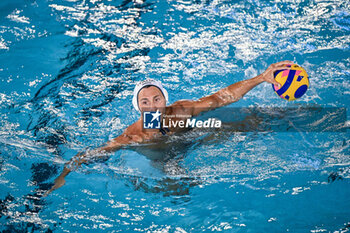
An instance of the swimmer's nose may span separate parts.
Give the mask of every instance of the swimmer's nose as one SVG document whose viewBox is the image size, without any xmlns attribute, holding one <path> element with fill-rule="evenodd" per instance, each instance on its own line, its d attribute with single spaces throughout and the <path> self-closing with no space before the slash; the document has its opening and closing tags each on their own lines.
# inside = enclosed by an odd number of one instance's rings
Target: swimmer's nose
<svg viewBox="0 0 350 233">
<path fill-rule="evenodd" d="M 156 105 L 152 102 L 150 107 L 150 111 L 156 111 L 157 109 Z"/>
</svg>

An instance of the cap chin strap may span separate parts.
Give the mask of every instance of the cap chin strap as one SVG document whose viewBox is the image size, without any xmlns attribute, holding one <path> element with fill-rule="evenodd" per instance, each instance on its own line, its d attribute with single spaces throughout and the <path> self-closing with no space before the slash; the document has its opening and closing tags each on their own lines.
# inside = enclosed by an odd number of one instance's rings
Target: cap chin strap
<svg viewBox="0 0 350 233">
<path fill-rule="evenodd" d="M 138 104 L 138 95 L 141 89 L 144 87 L 149 85 L 157 87 L 161 91 L 165 98 L 166 102 L 168 102 L 168 93 L 163 87 L 160 81 L 159 81 L 152 79 L 147 79 L 143 81 L 142 81 L 136 85 L 134 90 L 133 95 L 132 103 L 134 107 L 137 111 L 140 111 Z"/>
</svg>

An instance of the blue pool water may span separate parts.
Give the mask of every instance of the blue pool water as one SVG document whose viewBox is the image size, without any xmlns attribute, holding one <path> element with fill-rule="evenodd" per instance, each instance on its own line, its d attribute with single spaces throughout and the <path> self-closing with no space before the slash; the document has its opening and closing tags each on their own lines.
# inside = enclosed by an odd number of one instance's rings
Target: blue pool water
<svg viewBox="0 0 350 233">
<path fill-rule="evenodd" d="M 350 230 L 350 174 L 349 131 L 323 132 L 234 132 L 222 134 L 216 132 L 209 136 L 194 133 L 168 139 L 169 151 L 174 158 L 163 164 L 155 164 L 141 153 L 130 150 L 118 150 L 107 160 L 84 166 L 67 176 L 65 185 L 45 198 L 40 195 L 49 189 L 67 161 L 80 151 L 96 147 L 117 136 L 140 116 L 131 105 L 133 87 L 137 81 L 150 77 L 162 80 L 169 93 L 170 103 L 183 99 L 196 99 L 214 92 L 235 82 L 256 76 L 267 68 L 269 64 L 284 60 L 291 60 L 305 68 L 310 76 L 310 87 L 305 96 L 295 102 L 288 102 L 278 97 L 268 83 L 260 84 L 232 107 L 270 106 L 285 107 L 310 105 L 345 108 L 349 116 L 350 94 L 350 2 L 337 0 L 253 1 L 165 1 L 37 0 L 27 1 L 7 0 L 0 3 L 0 229 L 4 232 L 198 232 L 345 232 Z"/>
</svg>

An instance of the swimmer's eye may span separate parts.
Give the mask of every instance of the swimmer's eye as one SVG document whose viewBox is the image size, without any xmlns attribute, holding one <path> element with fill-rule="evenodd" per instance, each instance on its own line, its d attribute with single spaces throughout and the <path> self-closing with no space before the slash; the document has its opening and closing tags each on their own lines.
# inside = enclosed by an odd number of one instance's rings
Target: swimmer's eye
<svg viewBox="0 0 350 233">
<path fill-rule="evenodd" d="M 148 101 L 141 101 L 142 106 L 143 105 L 147 105 L 148 103 Z"/>
<path fill-rule="evenodd" d="M 158 97 L 154 100 L 157 102 L 159 102 L 161 100 L 160 97 Z"/>
</svg>

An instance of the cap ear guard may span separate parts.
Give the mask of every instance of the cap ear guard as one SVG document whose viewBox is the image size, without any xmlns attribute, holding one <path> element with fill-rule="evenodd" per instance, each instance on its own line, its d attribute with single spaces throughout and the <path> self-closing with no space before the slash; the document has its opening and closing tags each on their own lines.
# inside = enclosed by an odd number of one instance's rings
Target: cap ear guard
<svg viewBox="0 0 350 233">
<path fill-rule="evenodd" d="M 134 107 L 137 111 L 140 111 L 138 106 L 137 95 L 134 95 L 132 101 L 132 103 Z"/>
<path fill-rule="evenodd" d="M 146 79 L 146 80 L 141 82 L 136 85 L 134 91 L 133 96 L 132 103 L 134 107 L 137 111 L 140 111 L 138 104 L 138 95 L 140 91 L 143 87 L 151 85 L 151 86 L 155 86 L 155 87 L 159 88 L 163 95 L 164 95 L 166 102 L 168 102 L 168 93 L 163 87 L 160 81 L 159 81 L 152 79 Z"/>
<path fill-rule="evenodd" d="M 167 104 L 168 101 L 168 91 L 167 93 L 166 89 L 163 88 L 161 89 L 166 101 Z"/>
</svg>

